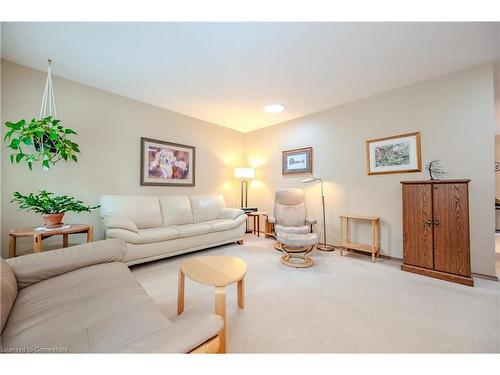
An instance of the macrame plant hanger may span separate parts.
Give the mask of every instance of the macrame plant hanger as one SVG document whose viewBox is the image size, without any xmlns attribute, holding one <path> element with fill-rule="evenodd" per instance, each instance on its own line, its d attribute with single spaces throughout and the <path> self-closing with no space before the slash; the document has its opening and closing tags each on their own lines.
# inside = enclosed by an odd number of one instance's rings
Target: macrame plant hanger
<svg viewBox="0 0 500 375">
<path fill-rule="evenodd" d="M 39 119 L 41 120 L 50 116 L 54 119 L 57 119 L 57 112 L 55 99 L 53 87 L 51 74 L 51 70 L 52 60 L 48 58 L 48 71 L 45 88 L 43 94 L 42 102 L 40 110 Z"/>
</svg>

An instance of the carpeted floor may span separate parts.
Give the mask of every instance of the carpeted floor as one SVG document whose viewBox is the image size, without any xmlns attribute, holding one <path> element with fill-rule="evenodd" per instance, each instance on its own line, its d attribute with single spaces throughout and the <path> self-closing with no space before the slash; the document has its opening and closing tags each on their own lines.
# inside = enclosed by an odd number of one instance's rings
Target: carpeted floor
<svg viewBox="0 0 500 375">
<path fill-rule="evenodd" d="M 500 283 L 476 278 L 474 288 L 402 272 L 399 262 L 381 259 L 372 265 L 369 256 L 359 255 L 340 256 L 338 251 L 331 253 L 313 252 L 314 266 L 308 269 L 295 269 L 283 266 L 279 261 L 279 253 L 273 249 L 273 240 L 248 236 L 243 246 L 232 244 L 134 267 L 133 272 L 146 290 L 169 318 L 175 319 L 177 298 L 177 273 L 180 263 L 189 257 L 204 255 L 230 255 L 242 258 L 248 265 L 246 280 L 246 310 L 239 310 L 236 303 L 236 288 L 233 284 L 227 289 L 228 352 L 244 353 L 387 352 L 500 352 Z M 186 279 L 185 314 L 207 311 L 212 312 L 214 308 L 214 289 Z"/>
</svg>

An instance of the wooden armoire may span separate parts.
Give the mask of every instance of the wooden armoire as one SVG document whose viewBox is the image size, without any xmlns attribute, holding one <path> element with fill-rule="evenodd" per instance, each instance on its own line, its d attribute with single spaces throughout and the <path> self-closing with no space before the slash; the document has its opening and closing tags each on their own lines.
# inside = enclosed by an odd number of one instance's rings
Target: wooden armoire
<svg viewBox="0 0 500 375">
<path fill-rule="evenodd" d="M 470 241 L 469 226 L 468 179 L 457 180 L 402 181 L 403 231 L 403 261 L 402 270 L 433 277 L 466 285 L 473 286 L 470 263 Z"/>
</svg>

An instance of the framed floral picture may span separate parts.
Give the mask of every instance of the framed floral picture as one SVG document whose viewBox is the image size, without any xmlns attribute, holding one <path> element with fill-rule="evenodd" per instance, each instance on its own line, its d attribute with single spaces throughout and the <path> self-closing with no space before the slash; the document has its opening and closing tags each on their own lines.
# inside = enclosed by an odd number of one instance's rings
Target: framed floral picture
<svg viewBox="0 0 500 375">
<path fill-rule="evenodd" d="M 422 171 L 421 158 L 421 136 L 420 132 L 416 132 L 369 140 L 366 143 L 366 155 L 367 175 L 418 172 Z"/>
<path fill-rule="evenodd" d="M 141 138 L 141 177 L 140 184 L 144 186 L 195 186 L 195 147 L 169 142 L 147 138 Z"/>
<path fill-rule="evenodd" d="M 308 174 L 312 174 L 312 147 L 302 148 L 282 151 L 282 175 Z"/>
</svg>

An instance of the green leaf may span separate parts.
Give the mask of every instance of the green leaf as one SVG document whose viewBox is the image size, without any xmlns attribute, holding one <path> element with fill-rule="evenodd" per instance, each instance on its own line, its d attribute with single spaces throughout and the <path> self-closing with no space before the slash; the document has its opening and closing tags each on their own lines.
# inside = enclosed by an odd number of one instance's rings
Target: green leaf
<svg viewBox="0 0 500 375">
<path fill-rule="evenodd" d="M 27 163 L 30 170 L 32 170 L 32 163 L 33 162 L 29 161 Z"/>
<path fill-rule="evenodd" d="M 76 163 L 78 161 L 77 157 L 75 155 L 71 155 L 71 157 Z"/>
<path fill-rule="evenodd" d="M 4 141 L 6 141 L 8 137 L 9 138 L 10 138 L 14 132 L 15 131 L 11 129 L 11 130 L 6 133 L 4 137 Z"/>
<path fill-rule="evenodd" d="M 58 138 L 58 137 L 57 133 L 53 132 L 52 131 L 49 135 L 49 139 L 53 140 L 57 140 Z"/>
<path fill-rule="evenodd" d="M 45 169 L 50 169 L 50 165 L 49 160 L 46 159 L 42 161 L 42 167 Z"/>
<path fill-rule="evenodd" d="M 69 128 L 66 128 L 64 131 L 65 134 L 77 134 L 75 131 Z"/>
<path fill-rule="evenodd" d="M 24 153 L 18 153 L 16 156 L 16 163 L 18 163 L 22 160 L 25 155 Z"/>
<path fill-rule="evenodd" d="M 20 140 L 18 139 L 14 139 L 10 142 L 12 143 L 7 147 L 13 148 L 11 149 L 17 150 L 19 146 Z"/>
<path fill-rule="evenodd" d="M 10 160 L 13 165 L 14 162 L 14 156 L 12 153 L 10 156 Z"/>
<path fill-rule="evenodd" d="M 32 141 L 31 138 L 28 137 L 23 139 L 23 143 L 26 145 L 32 145 Z"/>
</svg>

